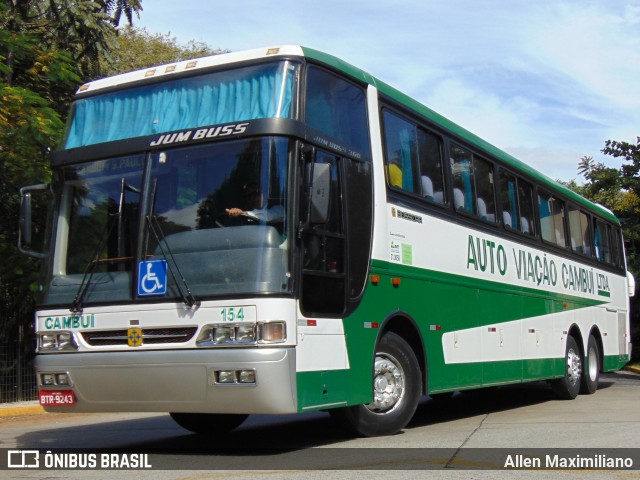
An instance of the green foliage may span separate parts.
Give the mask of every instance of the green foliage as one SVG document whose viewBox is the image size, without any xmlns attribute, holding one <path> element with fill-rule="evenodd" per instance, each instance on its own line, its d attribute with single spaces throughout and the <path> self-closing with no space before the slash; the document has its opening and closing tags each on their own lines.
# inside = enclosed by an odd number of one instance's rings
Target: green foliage
<svg viewBox="0 0 640 480">
<path fill-rule="evenodd" d="M 70 53 L 77 67 L 82 78 L 92 77 L 99 74 L 99 59 L 101 54 L 109 51 L 115 31 L 108 15 L 98 4 L 92 1 L 62 0 L 50 2 L 49 7 L 43 14 L 43 18 L 47 20 L 48 35 L 44 35 L 44 39 L 54 48 L 64 50 Z"/>
<path fill-rule="evenodd" d="M 0 326 L 0 332 L 6 329 L 9 336 L 23 319 L 16 315 L 24 305 L 33 305 L 32 293 L 35 287 L 39 268 L 38 262 L 19 254 L 16 248 L 16 231 L 18 223 L 19 191 L 20 186 L 49 181 L 48 155 L 49 151 L 62 129 L 63 125 L 57 113 L 50 107 L 48 101 L 30 90 L 0 83 L 0 257 L 3 261 L 0 265 L 0 288 L 4 302 L 0 307 L 0 311 L 3 322 Z"/>
<path fill-rule="evenodd" d="M 627 251 L 629 268 L 638 276 L 640 272 L 640 200 L 640 136 L 636 144 L 607 140 L 603 153 L 623 160 L 622 168 L 607 167 L 603 162 L 595 162 L 592 157 L 583 157 L 579 164 L 578 171 L 586 177 L 587 183 L 578 190 L 584 196 L 605 206 L 610 209 L 621 219 L 624 235 L 627 242 Z"/>
<path fill-rule="evenodd" d="M 139 19 L 139 13 L 142 9 L 140 0 L 99 0 L 98 2 L 101 6 L 103 10 L 111 15 L 111 22 L 114 26 L 118 26 L 123 14 L 126 16 L 127 20 L 130 25 L 133 23 L 133 14 L 135 13 Z"/>
<path fill-rule="evenodd" d="M 622 158 L 626 162 L 631 162 L 623 164 L 621 169 L 622 183 L 622 187 L 630 191 L 635 193 L 636 196 L 640 196 L 640 137 L 637 137 L 636 144 L 608 140 L 602 152 L 615 158 Z"/>
<path fill-rule="evenodd" d="M 69 103 L 82 78 L 92 78 L 99 75 L 100 60 L 111 48 L 119 19 L 118 14 L 125 13 L 129 19 L 131 13 L 140 10 L 140 0 L 96 2 L 84 0 L 6 0 L 0 3 L 0 317 L 0 340 L 14 338 L 21 325 L 27 325 L 32 321 L 33 293 L 37 286 L 36 278 L 40 267 L 39 262 L 18 253 L 16 246 L 20 197 L 19 190 L 24 185 L 49 182 L 51 177 L 48 156 L 61 136 L 64 126 L 63 118 L 69 107 Z"/>
<path fill-rule="evenodd" d="M 215 50 L 200 42 L 191 41 L 183 45 L 179 44 L 176 39 L 168 34 L 149 33 L 145 28 L 140 29 L 129 26 L 118 29 L 118 35 L 114 42 L 114 47 L 108 58 L 105 58 L 102 64 L 102 72 L 105 76 L 109 76 L 130 71 L 199 57 L 224 53 L 224 50 Z"/>
</svg>

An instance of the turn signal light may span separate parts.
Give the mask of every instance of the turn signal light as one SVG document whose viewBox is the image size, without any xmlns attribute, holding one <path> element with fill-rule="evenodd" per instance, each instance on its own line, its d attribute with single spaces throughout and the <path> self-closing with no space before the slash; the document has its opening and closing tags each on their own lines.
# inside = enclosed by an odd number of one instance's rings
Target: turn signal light
<svg viewBox="0 0 640 480">
<path fill-rule="evenodd" d="M 261 333 L 260 337 L 261 341 L 266 343 L 279 342 L 283 342 L 286 338 L 286 327 L 284 322 L 272 322 L 261 324 Z"/>
</svg>

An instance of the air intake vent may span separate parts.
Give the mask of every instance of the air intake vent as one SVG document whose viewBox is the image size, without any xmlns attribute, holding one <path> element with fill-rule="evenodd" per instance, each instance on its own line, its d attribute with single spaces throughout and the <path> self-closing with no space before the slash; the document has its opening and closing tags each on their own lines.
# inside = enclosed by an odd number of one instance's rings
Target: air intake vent
<svg viewBox="0 0 640 480">
<path fill-rule="evenodd" d="M 197 330 L 197 327 L 181 327 L 179 328 L 170 328 L 142 329 L 142 343 L 146 345 L 152 344 L 185 343 L 192 339 Z M 126 346 L 128 343 L 128 330 L 111 330 L 109 331 L 95 331 L 83 332 L 82 337 L 90 346 Z"/>
</svg>

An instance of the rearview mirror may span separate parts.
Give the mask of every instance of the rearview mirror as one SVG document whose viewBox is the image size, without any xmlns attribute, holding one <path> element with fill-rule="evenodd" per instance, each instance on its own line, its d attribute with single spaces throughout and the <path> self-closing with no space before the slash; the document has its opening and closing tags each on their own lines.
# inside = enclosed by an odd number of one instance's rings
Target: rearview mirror
<svg viewBox="0 0 640 480">
<path fill-rule="evenodd" d="M 313 168 L 313 173 L 311 181 L 310 190 L 311 199 L 310 206 L 310 223 L 326 223 L 329 216 L 330 190 L 331 186 L 331 165 L 324 163 L 316 163 L 306 168 Z"/>
<path fill-rule="evenodd" d="M 44 258 L 48 255 L 42 251 L 37 251 L 37 247 L 34 248 L 34 237 L 38 237 L 37 241 L 42 250 L 44 250 L 44 236 L 46 215 L 42 215 L 36 229 L 34 229 L 33 212 L 33 192 L 44 192 L 47 196 L 49 193 L 49 185 L 45 184 L 39 184 L 20 188 L 21 198 L 18 239 L 18 248 L 21 253 L 37 258 Z M 51 202 L 42 202 L 44 206 Z M 34 230 L 39 234 L 34 236 Z"/>
<path fill-rule="evenodd" d="M 31 245 L 32 241 L 32 214 L 31 191 L 23 192 L 21 188 L 20 222 L 19 223 L 20 227 L 19 236 L 19 244 Z"/>
</svg>

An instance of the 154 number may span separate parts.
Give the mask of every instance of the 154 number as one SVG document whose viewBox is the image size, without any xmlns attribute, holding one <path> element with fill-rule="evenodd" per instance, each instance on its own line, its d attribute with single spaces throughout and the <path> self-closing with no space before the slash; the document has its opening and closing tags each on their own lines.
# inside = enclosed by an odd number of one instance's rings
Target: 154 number
<svg viewBox="0 0 640 480">
<path fill-rule="evenodd" d="M 241 321 L 245 319 L 244 307 L 227 307 L 229 308 L 224 308 L 220 310 L 221 321 L 226 322 Z"/>
</svg>

